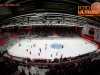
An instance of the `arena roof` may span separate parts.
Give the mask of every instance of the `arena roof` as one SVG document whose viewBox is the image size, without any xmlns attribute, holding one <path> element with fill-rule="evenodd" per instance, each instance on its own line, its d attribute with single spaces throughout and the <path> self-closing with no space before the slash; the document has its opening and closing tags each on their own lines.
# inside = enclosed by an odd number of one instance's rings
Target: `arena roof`
<svg viewBox="0 0 100 75">
<path fill-rule="evenodd" d="M 3 10 L 1 11 L 0 12 L 0 22 L 1 26 L 3 24 L 8 24 L 12 23 L 16 21 L 15 19 L 11 19 L 11 17 L 13 17 L 17 16 L 17 19 L 21 14 L 21 18 L 23 14 L 27 14 L 32 13 L 32 14 L 37 13 L 47 12 L 51 12 L 55 13 L 53 12 L 59 13 L 70 14 L 77 15 L 77 9 L 78 11 L 77 7 L 80 5 L 90 5 L 94 2 L 98 1 L 99 2 L 100 0 L 91 0 L 93 1 L 89 0 L 0 0 L 0 4 L 18 4 L 19 2 L 20 6 L 12 7 L 14 6 L 7 6 L 9 7 L 5 6 L 7 7 L 3 6 L 5 7 L 0 7 L 0 10 Z M 100 22 L 99 17 L 86 17 L 88 18 L 98 22 Z M 30 18 L 30 16 L 28 16 L 24 15 L 23 18 L 20 19 L 23 21 L 27 19 L 28 21 Z M 95 22 L 92 22 L 97 25 L 99 25 Z M 32 16 L 37 16 L 35 15 L 34 15 Z M 8 20 L 9 18 L 10 20 L 10 21 Z M 42 22 L 44 22 L 43 20 Z"/>
</svg>

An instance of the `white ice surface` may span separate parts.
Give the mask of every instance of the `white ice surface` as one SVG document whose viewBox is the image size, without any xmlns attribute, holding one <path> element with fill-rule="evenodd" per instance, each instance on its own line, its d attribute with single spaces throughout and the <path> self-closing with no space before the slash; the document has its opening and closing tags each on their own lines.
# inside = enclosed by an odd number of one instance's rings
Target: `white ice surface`
<svg viewBox="0 0 100 75">
<path fill-rule="evenodd" d="M 21 45 L 19 48 L 19 43 L 16 44 L 10 48 L 9 48 L 8 52 L 10 52 L 8 53 L 14 56 L 26 58 L 28 57 L 32 59 L 37 58 L 44 58 L 49 59 L 60 58 L 63 53 L 63 57 L 73 57 L 84 54 L 95 51 L 96 49 L 97 51 L 97 47 L 93 44 L 91 43 L 87 43 L 86 45 L 86 41 L 85 41 L 82 39 L 71 39 L 55 40 L 32 40 L 28 42 L 26 41 L 29 39 L 25 39 L 25 40 L 20 41 Z M 52 44 L 54 44 L 55 43 L 61 44 L 65 47 L 62 49 L 54 49 L 49 46 Z M 41 48 L 41 52 L 39 57 L 38 53 L 40 52 L 39 48 Z M 45 44 L 47 44 L 47 48 L 45 51 Z M 56 53 L 58 52 L 58 54 L 56 57 Z M 34 45 L 34 44 L 36 44 L 35 48 Z M 28 49 L 28 52 L 25 50 Z M 31 50 L 31 55 L 30 53 Z M 52 53 L 52 58 L 51 56 Z M 32 49 L 31 47 L 32 45 Z"/>
</svg>

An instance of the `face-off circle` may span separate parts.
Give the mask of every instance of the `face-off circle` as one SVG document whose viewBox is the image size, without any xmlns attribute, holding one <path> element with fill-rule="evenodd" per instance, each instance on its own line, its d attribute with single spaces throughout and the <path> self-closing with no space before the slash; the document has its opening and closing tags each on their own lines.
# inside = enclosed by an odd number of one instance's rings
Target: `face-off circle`
<svg viewBox="0 0 100 75">
<path fill-rule="evenodd" d="M 54 43 L 55 44 L 51 44 L 50 47 L 54 49 L 62 49 L 64 46 L 62 44 Z"/>
</svg>

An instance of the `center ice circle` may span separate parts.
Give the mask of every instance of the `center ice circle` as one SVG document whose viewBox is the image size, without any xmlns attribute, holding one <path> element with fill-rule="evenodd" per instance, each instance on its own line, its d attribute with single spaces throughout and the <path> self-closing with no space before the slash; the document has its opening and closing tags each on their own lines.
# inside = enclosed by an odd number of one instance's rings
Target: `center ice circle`
<svg viewBox="0 0 100 75">
<path fill-rule="evenodd" d="M 60 44 L 54 43 L 56 44 L 51 44 L 50 47 L 54 49 L 62 49 L 64 46 L 61 44 Z"/>
</svg>

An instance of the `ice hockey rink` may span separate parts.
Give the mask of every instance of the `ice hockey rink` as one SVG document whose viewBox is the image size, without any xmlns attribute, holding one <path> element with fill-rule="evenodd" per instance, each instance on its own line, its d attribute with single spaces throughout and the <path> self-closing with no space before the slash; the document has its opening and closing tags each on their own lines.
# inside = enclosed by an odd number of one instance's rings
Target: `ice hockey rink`
<svg viewBox="0 0 100 75">
<path fill-rule="evenodd" d="M 95 51 L 99 48 L 98 47 L 97 45 L 92 43 L 91 41 L 85 40 L 81 38 L 75 38 L 65 39 L 61 38 L 63 39 L 30 39 L 32 40 L 26 39 L 22 40 L 9 48 L 8 51 L 9 54 L 17 57 L 27 58 L 34 59 L 38 58 L 41 59 L 51 59 L 53 60 L 55 58 L 59 58 L 63 57 L 61 58 L 67 57 L 65 58 L 69 57 L 73 57 L 88 53 Z M 20 44 L 21 46 L 18 45 Z"/>
</svg>

